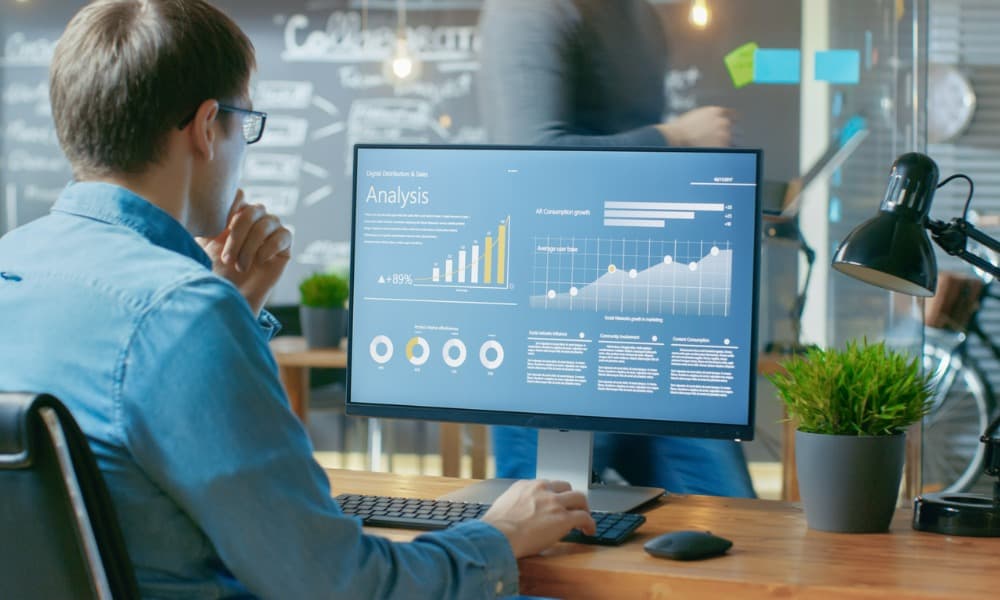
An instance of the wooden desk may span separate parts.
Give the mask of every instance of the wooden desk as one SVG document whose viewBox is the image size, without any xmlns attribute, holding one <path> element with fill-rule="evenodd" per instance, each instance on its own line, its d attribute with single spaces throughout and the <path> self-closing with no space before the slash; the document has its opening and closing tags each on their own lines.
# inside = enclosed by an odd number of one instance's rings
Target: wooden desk
<svg viewBox="0 0 1000 600">
<path fill-rule="evenodd" d="M 541 556 L 520 560 L 521 593 L 570 599 L 645 598 L 833 599 L 948 598 L 961 599 L 993 597 L 1000 585 L 993 558 L 1000 554 L 1000 539 L 952 537 L 914 531 L 910 526 L 911 510 L 898 509 L 889 534 L 832 534 L 807 529 L 801 506 L 785 502 L 673 495 L 645 513 L 647 521 L 627 544 L 614 548 L 561 543 Z M 432 498 L 470 482 L 461 480 L 432 477 L 393 476 L 389 474 L 328 470 L 333 493 L 361 493 Z M 678 562 L 650 557 L 642 549 L 642 544 L 656 535 L 678 529 L 706 529 L 733 540 L 734 546 L 726 556 L 697 562 Z M 409 540 L 417 532 L 370 527 L 367 532 L 397 540 Z"/>
<path fill-rule="evenodd" d="M 279 374 L 289 400 L 290 407 L 303 423 L 307 423 L 309 404 L 309 374 L 311 368 L 347 369 L 347 354 L 343 343 L 341 348 L 317 349 L 308 349 L 304 337 L 280 336 L 271 341 L 270 346 L 279 368 Z M 439 442 L 442 459 L 442 472 L 448 476 L 459 476 L 461 471 L 462 443 L 462 424 L 441 422 Z M 470 425 L 472 473 L 473 478 L 485 478 L 487 459 L 487 434 L 484 426 Z"/>
<path fill-rule="evenodd" d="M 309 349 L 303 337 L 281 336 L 271 340 L 270 346 L 279 367 L 279 374 L 285 389 L 292 410 L 303 423 L 307 422 L 309 403 L 309 376 L 310 368 L 322 368 L 343 369 L 347 368 L 347 354 L 344 348 Z"/>
</svg>

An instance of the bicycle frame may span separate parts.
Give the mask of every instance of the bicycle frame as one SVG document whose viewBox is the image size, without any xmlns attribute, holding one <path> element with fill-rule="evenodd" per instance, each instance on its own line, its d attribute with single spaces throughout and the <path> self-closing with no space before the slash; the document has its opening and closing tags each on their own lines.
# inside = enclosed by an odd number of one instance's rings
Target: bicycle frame
<svg viewBox="0 0 1000 600">
<path fill-rule="evenodd" d="M 979 292 L 976 307 L 969 317 L 963 332 L 928 327 L 924 348 L 924 365 L 933 369 L 930 374 L 935 387 L 931 402 L 931 410 L 925 422 L 925 434 L 938 417 L 944 419 L 943 423 L 947 423 L 949 411 L 956 408 L 947 406 L 948 401 L 957 401 L 952 395 L 953 389 L 966 389 L 970 398 L 975 400 L 979 417 L 973 429 L 966 431 L 964 440 L 959 440 L 959 444 L 972 442 L 975 446 L 974 452 L 965 459 L 965 466 L 953 475 L 956 479 L 948 479 L 938 482 L 945 485 L 944 491 L 952 492 L 963 491 L 972 485 L 979 477 L 984 456 L 983 449 L 978 440 L 983 425 L 982 420 L 991 418 L 995 411 L 996 400 L 988 380 L 974 358 L 969 353 L 969 338 L 974 337 L 982 342 L 991 352 L 996 359 L 1000 362 L 1000 348 L 983 329 L 979 321 L 979 313 L 985 300 L 991 298 L 1000 300 L 1000 295 L 991 289 L 992 279 L 988 279 Z M 945 465 L 953 464 L 949 459 L 961 446 L 939 447 L 935 445 L 950 438 L 943 438 L 936 441 L 925 440 L 925 455 L 931 462 L 925 464 L 925 469 L 933 465 L 938 469 Z M 968 447 L 959 454 L 972 450 Z"/>
</svg>

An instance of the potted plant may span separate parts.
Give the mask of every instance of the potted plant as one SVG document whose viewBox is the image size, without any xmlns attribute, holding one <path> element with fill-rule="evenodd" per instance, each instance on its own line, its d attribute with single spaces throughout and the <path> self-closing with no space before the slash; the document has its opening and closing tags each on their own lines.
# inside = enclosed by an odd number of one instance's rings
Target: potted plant
<svg viewBox="0 0 1000 600">
<path fill-rule="evenodd" d="M 347 326 L 347 312 L 345 307 L 349 292 L 348 278 L 336 273 L 314 273 L 302 281 L 299 286 L 300 296 L 300 316 L 303 333 L 310 348 L 337 347 L 346 334 Z"/>
<path fill-rule="evenodd" d="M 884 343 L 870 344 L 849 342 L 845 350 L 811 348 L 805 355 L 783 362 L 784 372 L 769 377 L 785 404 L 790 418 L 799 422 L 795 436 L 796 465 L 800 491 L 809 526 L 814 529 L 844 532 L 882 532 L 888 530 L 898 496 L 905 454 L 905 429 L 922 418 L 929 411 L 932 389 L 929 376 L 921 374 L 918 359 L 887 348 Z"/>
</svg>

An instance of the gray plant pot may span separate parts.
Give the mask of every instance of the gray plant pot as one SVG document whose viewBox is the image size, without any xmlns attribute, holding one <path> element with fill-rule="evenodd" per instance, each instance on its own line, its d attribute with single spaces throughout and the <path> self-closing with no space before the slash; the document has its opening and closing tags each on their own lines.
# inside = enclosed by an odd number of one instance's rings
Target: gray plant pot
<svg viewBox="0 0 1000 600">
<path fill-rule="evenodd" d="M 896 506 L 905 455 L 905 434 L 901 433 L 893 436 L 855 436 L 818 434 L 796 431 L 796 465 L 800 491 L 809 527 L 820 530 L 853 533 L 884 532 L 888 530 Z"/>
<path fill-rule="evenodd" d="M 300 306 L 300 317 L 303 333 L 309 348 L 327 348 L 338 347 L 342 339 L 346 334 L 347 322 L 347 311 L 342 308 L 321 308 L 305 306 Z"/>
</svg>

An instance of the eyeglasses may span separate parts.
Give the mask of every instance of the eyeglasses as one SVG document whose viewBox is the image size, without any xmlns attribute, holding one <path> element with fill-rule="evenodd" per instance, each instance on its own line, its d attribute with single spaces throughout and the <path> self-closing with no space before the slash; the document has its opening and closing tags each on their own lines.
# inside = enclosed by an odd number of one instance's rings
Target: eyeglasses
<svg viewBox="0 0 1000 600">
<path fill-rule="evenodd" d="M 242 108 L 220 103 L 218 106 L 220 111 L 226 111 L 240 114 L 242 118 L 241 128 L 245 140 L 248 145 L 258 142 L 262 137 L 265 127 L 267 113 Z M 195 117 L 198 112 L 194 112 L 178 124 L 178 129 L 184 129 Z"/>
</svg>

